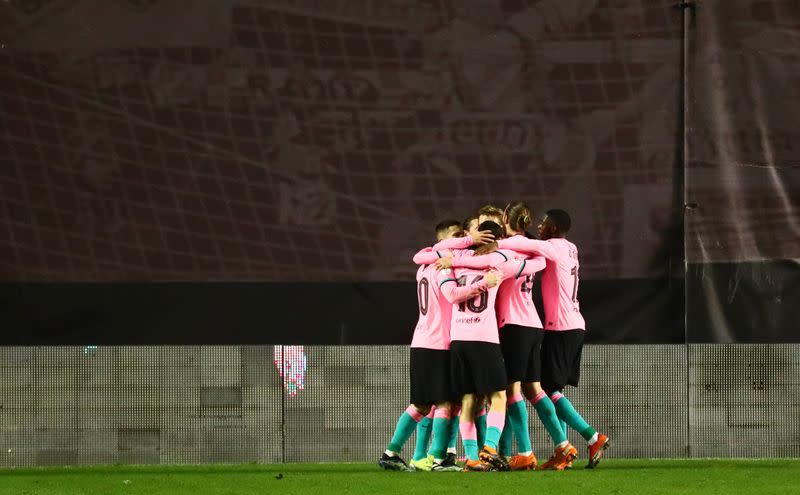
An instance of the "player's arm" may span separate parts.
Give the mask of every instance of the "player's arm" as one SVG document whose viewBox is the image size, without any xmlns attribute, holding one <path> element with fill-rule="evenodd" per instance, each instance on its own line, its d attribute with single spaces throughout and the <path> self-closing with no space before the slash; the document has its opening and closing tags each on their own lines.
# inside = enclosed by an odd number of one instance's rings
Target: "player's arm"
<svg viewBox="0 0 800 495">
<path fill-rule="evenodd" d="M 452 270 L 446 269 L 438 272 L 437 280 L 440 286 L 440 290 L 449 303 L 456 304 L 474 298 L 482 292 L 497 284 L 497 280 L 485 277 L 481 280 L 465 286 L 459 286 L 456 278 L 454 278 Z"/>
<path fill-rule="evenodd" d="M 418 265 L 427 265 L 432 264 L 439 259 L 452 255 L 448 250 L 438 251 L 430 247 L 421 250 L 415 254 L 413 258 L 413 262 Z"/>
<path fill-rule="evenodd" d="M 433 246 L 432 249 L 436 251 L 466 249 L 473 245 L 482 245 L 494 241 L 494 237 L 490 231 L 482 231 L 462 237 L 456 237 L 443 240 Z"/>
<path fill-rule="evenodd" d="M 523 269 L 517 277 L 522 276 L 526 276 L 533 275 L 538 272 L 543 270 L 546 266 L 546 259 L 542 256 L 535 256 L 535 257 L 523 260 L 524 265 Z"/>
<path fill-rule="evenodd" d="M 557 260 L 559 256 L 559 251 L 549 242 L 538 240 L 515 237 L 514 238 L 502 239 L 497 242 L 500 249 L 508 249 L 522 252 L 533 253 L 542 256 L 547 259 L 553 260 Z"/>
<path fill-rule="evenodd" d="M 467 236 L 463 237 L 456 237 L 442 240 L 436 244 L 430 249 L 434 251 L 439 251 L 459 249 L 466 249 L 471 246 L 473 242 L 471 237 Z"/>
<path fill-rule="evenodd" d="M 459 256 L 455 256 L 451 258 L 444 257 L 436 262 L 439 269 L 453 267 L 457 267 L 479 269 L 484 269 L 497 268 L 504 262 L 508 261 L 508 257 L 499 251 L 495 251 L 484 255 L 473 256 L 467 255 Z"/>
<path fill-rule="evenodd" d="M 546 265 L 545 257 L 538 256 L 528 259 L 512 259 L 503 263 L 496 268 L 503 274 L 503 278 L 516 278 L 533 275 L 535 273 L 544 269 Z"/>
</svg>

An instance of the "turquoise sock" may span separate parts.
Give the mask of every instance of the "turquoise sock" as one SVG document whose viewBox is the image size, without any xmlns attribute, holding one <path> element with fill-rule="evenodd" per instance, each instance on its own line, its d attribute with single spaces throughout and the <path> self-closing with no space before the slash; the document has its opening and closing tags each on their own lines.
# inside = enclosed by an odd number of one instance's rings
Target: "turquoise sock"
<svg viewBox="0 0 800 495">
<path fill-rule="evenodd" d="M 570 401 L 566 397 L 562 396 L 559 400 L 554 402 L 554 405 L 559 418 L 565 422 L 570 427 L 578 432 L 584 439 L 589 440 L 597 431 L 587 423 L 574 408 Z"/>
<path fill-rule="evenodd" d="M 499 441 L 502 434 L 501 430 L 495 426 L 487 427 L 484 446 L 485 445 L 494 449 L 497 450 Z"/>
<path fill-rule="evenodd" d="M 513 441 L 512 428 L 507 424 L 500 437 L 498 445 L 498 452 L 502 455 L 508 457 L 513 456 Z"/>
<path fill-rule="evenodd" d="M 513 433 L 516 438 L 519 452 L 528 452 L 532 451 L 531 441 L 528 426 L 529 415 L 524 400 L 520 400 L 512 404 L 507 407 L 507 419 L 508 423 L 505 429 L 513 429 Z"/>
<path fill-rule="evenodd" d="M 417 422 L 408 412 L 404 412 L 399 418 L 393 435 L 390 442 L 387 450 L 398 453 L 401 452 L 403 446 L 411 436 L 417 426 Z"/>
<path fill-rule="evenodd" d="M 476 417 L 475 421 L 477 433 L 477 442 L 481 447 L 486 444 L 487 426 L 487 415 L 483 413 L 483 415 Z"/>
<path fill-rule="evenodd" d="M 449 431 L 450 421 L 452 420 L 445 418 L 437 417 L 433 419 L 432 427 L 433 439 L 428 454 L 432 455 L 435 459 L 444 459 L 450 438 Z"/>
<path fill-rule="evenodd" d="M 567 440 L 566 429 L 566 424 L 561 422 L 558 417 L 554 404 L 549 397 L 545 396 L 533 405 L 538 416 L 546 430 L 551 437 L 555 446 Z"/>
<path fill-rule="evenodd" d="M 431 428 L 433 420 L 426 416 L 418 424 L 416 428 L 416 442 L 413 460 L 417 461 L 427 457 L 427 450 L 431 435 Z"/>
<path fill-rule="evenodd" d="M 564 433 L 565 437 L 568 437 L 568 427 L 565 421 L 561 420 L 559 420 L 560 425 L 562 430 Z M 552 407 L 555 409 L 555 406 Z"/>
<path fill-rule="evenodd" d="M 459 430 L 459 426 L 460 416 L 456 416 L 451 419 L 448 428 L 448 439 L 447 450 L 456 448 Z"/>
<path fill-rule="evenodd" d="M 479 460 L 478 451 L 478 444 L 476 440 L 463 440 L 465 452 L 467 459 L 472 460 Z"/>
</svg>

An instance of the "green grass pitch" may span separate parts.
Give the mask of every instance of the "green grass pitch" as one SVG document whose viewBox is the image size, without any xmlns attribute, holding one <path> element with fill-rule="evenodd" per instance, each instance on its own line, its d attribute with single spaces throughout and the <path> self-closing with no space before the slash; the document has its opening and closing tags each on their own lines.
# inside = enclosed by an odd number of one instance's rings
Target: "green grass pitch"
<svg viewBox="0 0 800 495">
<path fill-rule="evenodd" d="M 0 470 L 0 494 L 28 495 L 115 494 L 169 495 L 178 494 L 205 495 L 252 494 L 311 495 L 396 493 L 400 494 L 497 493 L 502 495 L 523 494 L 587 495 L 606 494 L 705 494 L 737 495 L 742 494 L 800 494 L 800 460 L 618 460 L 608 459 L 595 470 L 582 469 L 585 463 L 576 463 L 576 468 L 567 472 L 458 473 L 411 473 L 385 472 L 370 464 L 292 464 L 284 465 L 100 467 L 86 468 L 18 469 Z"/>
</svg>

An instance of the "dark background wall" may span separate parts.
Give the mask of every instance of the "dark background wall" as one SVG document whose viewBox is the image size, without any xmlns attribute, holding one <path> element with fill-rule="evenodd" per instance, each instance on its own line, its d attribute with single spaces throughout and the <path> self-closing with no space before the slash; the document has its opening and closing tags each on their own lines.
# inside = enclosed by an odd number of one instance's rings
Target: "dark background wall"
<svg viewBox="0 0 800 495">
<path fill-rule="evenodd" d="M 681 8 L 669 0 L 412 0 L 396 2 L 107 1 L 9 1 L 0 5 L 0 164 L 0 292 L 5 344 L 309 343 L 398 344 L 407 343 L 415 316 L 410 255 L 432 242 L 432 226 L 443 217 L 463 218 L 483 204 L 525 199 L 538 213 L 552 206 L 570 209 L 576 222 L 570 237 L 581 248 L 581 297 L 594 343 L 794 342 L 800 236 L 797 109 L 800 12 L 793 1 L 692 1 Z"/>
<path fill-rule="evenodd" d="M 432 226 L 445 217 L 463 218 L 483 204 L 523 199 L 539 213 L 554 206 L 569 209 L 576 223 L 571 236 L 581 250 L 581 303 L 589 324 L 581 387 L 567 392 L 588 419 L 616 439 L 612 457 L 797 457 L 800 453 L 797 324 L 800 293 L 800 125 L 800 3 L 794 0 L 467 0 L 11 0 L 0 8 L 0 467 L 56 464 L 373 461 L 407 399 L 407 346 L 416 316 L 411 255 L 432 242 Z M 538 452 L 551 449 L 542 432 L 531 425 Z"/>
</svg>

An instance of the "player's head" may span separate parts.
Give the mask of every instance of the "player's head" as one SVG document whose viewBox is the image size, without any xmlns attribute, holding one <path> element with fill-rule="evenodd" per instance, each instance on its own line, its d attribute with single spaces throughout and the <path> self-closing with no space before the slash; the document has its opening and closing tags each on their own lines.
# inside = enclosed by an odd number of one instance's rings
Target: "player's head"
<svg viewBox="0 0 800 495">
<path fill-rule="evenodd" d="M 448 239 L 455 237 L 463 237 L 464 234 L 460 222 L 456 220 L 445 220 L 436 224 L 435 230 L 437 241 Z"/>
<path fill-rule="evenodd" d="M 462 230 L 467 234 L 471 234 L 477 232 L 477 228 L 479 224 L 478 217 L 477 215 L 471 215 L 465 219 L 462 225 Z"/>
<path fill-rule="evenodd" d="M 497 207 L 492 205 L 486 205 L 479 209 L 478 214 L 478 220 L 480 224 L 487 221 L 492 221 L 497 224 L 502 225 L 503 221 L 503 211 Z"/>
<path fill-rule="evenodd" d="M 532 223 L 532 213 L 527 204 L 521 201 L 513 201 L 507 205 L 503 214 L 503 223 L 507 234 L 522 234 L 529 228 Z"/>
<path fill-rule="evenodd" d="M 478 226 L 478 231 L 490 231 L 495 238 L 496 239 L 500 239 L 504 237 L 504 230 L 502 226 L 496 222 L 489 220 L 480 223 Z M 496 241 L 479 246 L 475 251 L 475 255 L 479 255 L 486 254 L 495 251 L 498 247 Z"/>
<path fill-rule="evenodd" d="M 571 226 L 571 220 L 569 215 L 565 210 L 557 209 L 552 209 L 547 211 L 544 217 L 538 226 L 538 231 L 540 239 L 545 240 L 552 238 L 565 237 Z"/>
</svg>

